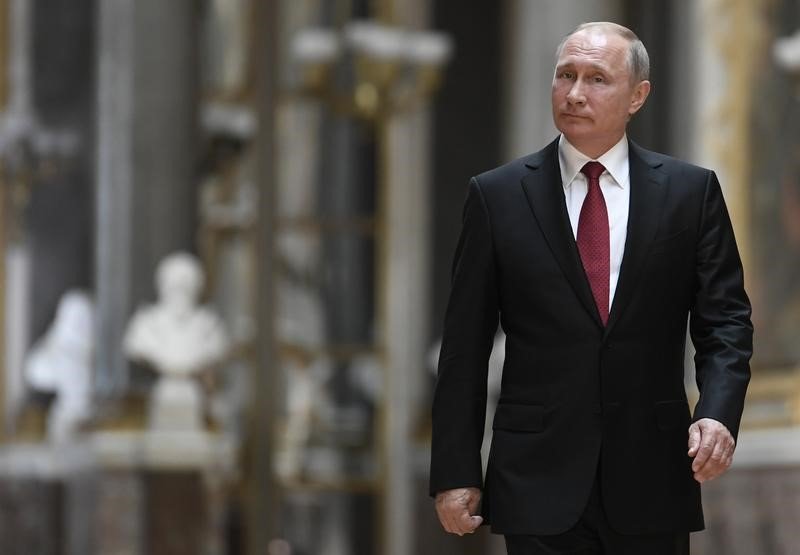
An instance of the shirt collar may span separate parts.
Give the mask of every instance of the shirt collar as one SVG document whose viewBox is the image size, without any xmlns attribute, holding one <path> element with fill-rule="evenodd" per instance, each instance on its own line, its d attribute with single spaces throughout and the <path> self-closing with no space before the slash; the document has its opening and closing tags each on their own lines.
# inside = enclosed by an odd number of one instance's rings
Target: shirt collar
<svg viewBox="0 0 800 555">
<path fill-rule="evenodd" d="M 626 134 L 623 134 L 622 138 L 611 148 L 595 160 L 601 163 L 617 185 L 624 189 L 629 183 L 628 143 Z M 565 189 L 570 186 L 584 165 L 593 159 L 588 157 L 571 144 L 562 133 L 559 140 L 559 155 L 562 183 Z"/>
</svg>

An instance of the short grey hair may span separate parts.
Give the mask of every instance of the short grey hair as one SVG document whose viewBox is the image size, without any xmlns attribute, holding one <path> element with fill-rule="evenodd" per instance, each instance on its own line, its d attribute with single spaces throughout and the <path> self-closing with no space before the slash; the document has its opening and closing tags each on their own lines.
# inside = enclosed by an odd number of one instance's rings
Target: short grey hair
<svg viewBox="0 0 800 555">
<path fill-rule="evenodd" d="M 562 39 L 556 51 L 556 60 L 560 57 L 564 45 L 569 38 L 574 35 L 585 30 L 591 30 L 595 29 L 613 33 L 627 40 L 629 44 L 628 61 L 632 82 L 637 83 L 649 79 L 650 67 L 649 56 L 644 45 L 637 35 L 627 27 L 611 22 L 587 22 L 579 25 Z"/>
</svg>

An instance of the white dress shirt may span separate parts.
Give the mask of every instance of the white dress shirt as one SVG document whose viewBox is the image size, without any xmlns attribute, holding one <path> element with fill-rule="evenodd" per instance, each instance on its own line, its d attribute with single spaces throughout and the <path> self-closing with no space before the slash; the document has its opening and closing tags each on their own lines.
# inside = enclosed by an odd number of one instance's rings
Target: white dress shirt
<svg viewBox="0 0 800 555">
<path fill-rule="evenodd" d="M 630 200 L 630 190 L 628 144 L 627 138 L 624 134 L 620 141 L 596 160 L 604 166 L 605 170 L 600 177 L 600 187 L 606 203 L 609 220 L 610 260 L 609 307 L 612 306 L 625 247 Z M 588 190 L 588 180 L 580 170 L 586 163 L 592 160 L 574 147 L 562 134 L 559 141 L 559 154 L 560 168 L 566 203 L 573 234 L 576 238 L 581 209 Z"/>
</svg>

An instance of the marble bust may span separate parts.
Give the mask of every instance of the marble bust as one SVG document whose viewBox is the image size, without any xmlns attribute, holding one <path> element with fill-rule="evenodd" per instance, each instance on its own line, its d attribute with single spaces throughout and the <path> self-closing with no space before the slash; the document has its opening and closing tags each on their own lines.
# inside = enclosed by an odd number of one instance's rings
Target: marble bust
<svg viewBox="0 0 800 555">
<path fill-rule="evenodd" d="M 55 400 L 48 413 L 47 430 L 50 440 L 58 442 L 72 438 L 80 426 L 90 415 L 92 361 L 94 338 L 94 312 L 92 300 L 85 292 L 69 291 L 61 297 L 53 323 L 43 337 L 35 343 L 25 362 L 24 370 L 27 381 L 34 389 L 56 394 Z"/>
<path fill-rule="evenodd" d="M 152 395 L 150 409 L 151 429 L 171 431 L 196 431 L 202 429 L 201 420 L 202 395 L 195 376 L 203 370 L 221 362 L 229 350 L 229 340 L 221 319 L 209 308 L 198 304 L 204 281 L 203 271 L 196 257 L 184 252 L 169 254 L 160 262 L 156 271 L 157 302 L 138 309 L 130 321 L 123 341 L 123 350 L 129 358 L 147 363 L 160 374 Z"/>
</svg>

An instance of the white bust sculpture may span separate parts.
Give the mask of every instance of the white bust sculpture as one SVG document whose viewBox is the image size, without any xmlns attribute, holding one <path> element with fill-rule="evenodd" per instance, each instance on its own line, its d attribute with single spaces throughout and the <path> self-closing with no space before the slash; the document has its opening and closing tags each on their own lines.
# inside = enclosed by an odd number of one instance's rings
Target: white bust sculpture
<svg viewBox="0 0 800 555">
<path fill-rule="evenodd" d="M 152 395 L 150 408 L 151 428 L 164 431 L 196 431 L 201 429 L 201 392 L 194 377 L 202 370 L 222 361 L 229 349 L 229 341 L 221 320 L 210 308 L 197 305 L 204 279 L 202 268 L 196 258 L 188 253 L 179 252 L 169 255 L 160 262 L 156 271 L 157 303 L 137 309 L 128 327 L 124 339 L 123 350 L 129 358 L 149 363 L 160 375 Z"/>
<path fill-rule="evenodd" d="M 800 30 L 798 30 L 792 35 L 787 37 L 783 37 L 776 40 L 773 45 L 773 55 L 775 60 L 780 67 L 788 71 L 793 72 L 800 71 Z"/>
<path fill-rule="evenodd" d="M 35 389 L 56 394 L 55 401 L 48 414 L 47 428 L 49 439 L 59 442 L 73 438 L 78 426 L 90 416 L 90 392 L 94 331 L 93 327 L 94 313 L 92 301 L 86 293 L 71 290 L 61 297 L 53 323 L 42 338 L 34 344 L 25 362 L 25 375 L 30 385 Z"/>
</svg>

